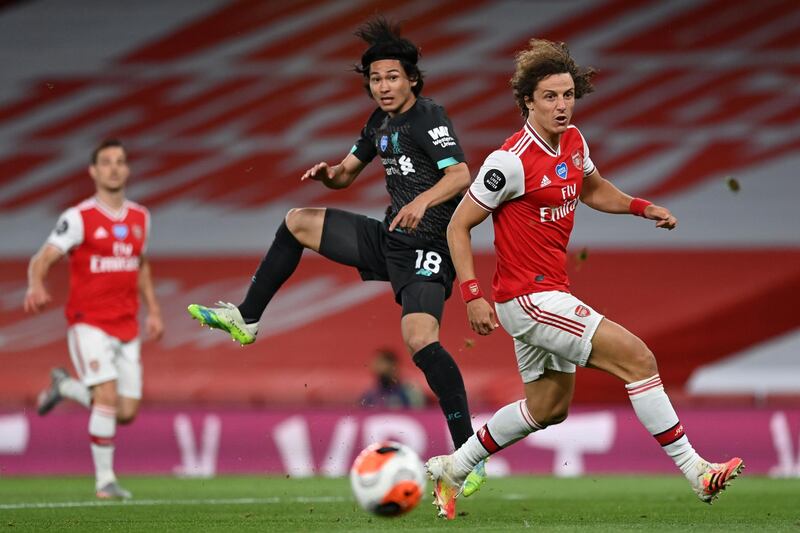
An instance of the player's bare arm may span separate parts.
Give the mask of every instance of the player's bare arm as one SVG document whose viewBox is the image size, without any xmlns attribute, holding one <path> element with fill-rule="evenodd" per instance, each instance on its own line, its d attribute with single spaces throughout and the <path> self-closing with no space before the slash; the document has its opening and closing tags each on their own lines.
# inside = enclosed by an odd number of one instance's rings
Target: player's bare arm
<svg viewBox="0 0 800 533">
<path fill-rule="evenodd" d="M 468 166 L 463 162 L 445 168 L 443 177 L 432 187 L 419 195 L 413 200 L 401 208 L 390 224 L 389 232 L 398 227 L 412 231 L 417 227 L 428 208 L 438 205 L 465 191 L 469 186 L 471 179 Z"/>
<path fill-rule="evenodd" d="M 462 284 L 466 281 L 475 279 L 474 259 L 471 247 L 471 229 L 479 224 L 491 214 L 474 202 L 469 196 L 465 196 L 455 211 L 447 230 L 448 243 L 451 255 L 458 279 Z M 471 300 L 466 304 L 468 320 L 473 331 L 481 335 L 488 335 L 499 326 L 493 307 L 489 304 L 485 298 L 481 297 Z"/>
<path fill-rule="evenodd" d="M 331 166 L 324 162 L 317 163 L 301 176 L 301 181 L 309 179 L 322 182 L 327 187 L 333 189 L 340 189 L 348 187 L 357 177 L 366 165 L 354 155 L 349 154 L 337 165 Z"/>
<path fill-rule="evenodd" d="M 615 214 L 631 214 L 631 203 L 634 199 L 620 190 L 610 182 L 602 177 L 596 168 L 590 175 L 585 177 L 580 198 L 583 203 L 592 208 L 603 212 Z M 656 227 L 671 230 L 677 226 L 677 218 L 666 208 L 652 204 L 644 208 L 643 216 L 648 219 L 657 221 Z"/>
<path fill-rule="evenodd" d="M 51 297 L 46 287 L 45 282 L 48 273 L 51 267 L 65 255 L 58 248 L 46 242 L 42 247 L 30 260 L 28 271 L 28 286 L 24 300 L 24 311 L 29 312 L 38 313 L 51 301 Z"/>
<path fill-rule="evenodd" d="M 138 280 L 139 291 L 147 308 L 147 314 L 145 322 L 145 330 L 148 338 L 154 340 L 160 339 L 163 334 L 164 328 L 160 306 L 156 297 L 152 277 L 150 264 L 145 256 L 141 256 Z"/>
</svg>

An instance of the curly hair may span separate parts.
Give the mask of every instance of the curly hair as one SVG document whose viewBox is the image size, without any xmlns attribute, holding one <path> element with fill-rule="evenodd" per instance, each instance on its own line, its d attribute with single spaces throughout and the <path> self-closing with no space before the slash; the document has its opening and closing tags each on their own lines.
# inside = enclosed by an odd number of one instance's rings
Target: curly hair
<svg viewBox="0 0 800 533">
<path fill-rule="evenodd" d="M 530 40 L 528 48 L 515 54 L 515 71 L 510 81 L 514 96 L 523 116 L 527 117 L 529 112 L 524 98 L 531 97 L 536 89 L 539 81 L 551 75 L 566 73 L 571 75 L 575 84 L 575 99 L 579 98 L 592 92 L 594 88 L 591 81 L 596 72 L 594 68 L 585 68 L 578 66 L 571 56 L 566 43 L 534 38 Z"/>
<path fill-rule="evenodd" d="M 383 16 L 377 16 L 362 25 L 354 34 L 368 44 L 369 48 L 363 53 L 360 63 L 354 67 L 354 70 L 363 76 L 367 93 L 371 96 L 369 85 L 369 76 L 370 66 L 372 62 L 384 59 L 394 59 L 399 61 L 409 79 L 418 82 L 412 88 L 413 95 L 419 96 L 424 84 L 422 71 L 416 66 L 421 54 L 418 47 L 411 41 L 400 36 L 401 29 L 399 24 L 389 22 Z"/>
</svg>

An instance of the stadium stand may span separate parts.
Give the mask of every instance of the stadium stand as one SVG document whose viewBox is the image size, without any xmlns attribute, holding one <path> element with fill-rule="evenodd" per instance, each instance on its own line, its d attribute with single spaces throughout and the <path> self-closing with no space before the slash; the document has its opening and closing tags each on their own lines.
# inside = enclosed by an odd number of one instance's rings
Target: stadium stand
<svg viewBox="0 0 800 533">
<path fill-rule="evenodd" d="M 409 36 L 422 45 L 426 92 L 447 106 L 473 169 L 522 122 L 507 87 L 512 52 L 533 36 L 566 41 L 580 61 L 600 68 L 596 93 L 579 102 L 574 121 L 587 135 L 597 167 L 626 191 L 667 205 L 680 219 L 679 230 L 666 234 L 637 219 L 596 214 L 580 206 L 570 269 L 575 293 L 643 338 L 658 355 L 661 378 L 675 399 L 696 399 L 718 393 L 763 399 L 774 393 L 800 397 L 800 384 L 754 390 L 752 367 L 724 364 L 732 355 L 757 354 L 758 381 L 785 383 L 785 375 L 800 375 L 800 314 L 792 297 L 800 294 L 800 216 L 795 204 L 800 188 L 794 172 L 800 162 L 800 103 L 795 88 L 800 77 L 800 10 L 793 0 L 734 3 L 723 0 L 655 3 L 624 0 L 530 3 L 459 0 L 392 2 L 282 2 L 197 0 L 147 4 L 124 16 L 109 16 L 124 8 L 96 1 L 80 11 L 60 2 L 9 3 L 0 7 L 0 46 L 5 82 L 0 89 L 0 387 L 1 405 L 31 405 L 51 366 L 68 362 L 60 307 L 35 317 L 22 314 L 26 260 L 38 248 L 61 210 L 92 193 L 84 156 L 100 137 L 114 134 L 130 145 L 133 168 L 129 197 L 150 207 L 154 217 L 151 257 L 169 331 L 162 343 L 144 345 L 146 402 L 163 404 L 312 405 L 352 404 L 370 380 L 369 363 L 376 346 L 402 348 L 394 306 L 386 285 L 360 282 L 355 272 L 310 256 L 265 314 L 257 343 L 244 349 L 198 327 L 183 311 L 188 303 L 241 299 L 249 277 L 288 207 L 330 204 L 379 217 L 387 200 L 377 163 L 349 190 L 333 191 L 299 181 L 300 172 L 320 159 L 337 161 L 351 146 L 372 108 L 352 67 L 361 48 L 351 31 L 375 10 L 405 21 Z M 519 395 L 511 341 L 502 333 L 479 339 L 467 329 L 462 303 L 453 298 L 444 313 L 443 340 L 457 355 L 474 404 L 503 404 Z M 624 390 L 608 377 L 581 370 L 576 402 L 627 402 Z M 493 270 L 491 227 L 484 225 L 475 237 L 480 277 L 487 287 Z M 56 304 L 64 302 L 66 268 L 53 271 Z M 408 359 L 401 368 L 409 379 L 423 379 Z M 11 60 L 24 47 L 25 61 Z M 706 24 L 710 12 L 720 24 Z"/>
</svg>

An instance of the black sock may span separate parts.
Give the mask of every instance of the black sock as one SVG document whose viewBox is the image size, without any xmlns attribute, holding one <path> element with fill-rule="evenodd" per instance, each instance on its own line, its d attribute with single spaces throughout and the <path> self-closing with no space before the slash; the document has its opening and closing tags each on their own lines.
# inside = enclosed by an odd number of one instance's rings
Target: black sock
<svg viewBox="0 0 800 533">
<path fill-rule="evenodd" d="M 246 323 L 253 323 L 258 322 L 266 307 L 276 292 L 295 270 L 302 255 L 303 247 L 283 222 L 276 232 L 274 240 L 253 277 L 245 299 L 238 307 Z"/>
<path fill-rule="evenodd" d="M 431 389 L 437 397 L 441 408 L 445 416 L 450 433 L 456 450 L 473 434 L 473 432 L 464 383 L 459 369 L 452 357 L 437 341 L 418 351 L 413 357 L 414 363 L 422 370 Z"/>
</svg>

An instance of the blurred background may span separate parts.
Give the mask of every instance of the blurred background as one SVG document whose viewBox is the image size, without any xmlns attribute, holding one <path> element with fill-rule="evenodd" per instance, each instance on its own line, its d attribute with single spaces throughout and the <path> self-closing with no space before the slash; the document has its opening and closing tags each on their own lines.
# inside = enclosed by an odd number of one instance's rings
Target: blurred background
<svg viewBox="0 0 800 533">
<path fill-rule="evenodd" d="M 257 343 L 241 349 L 224 335 L 200 329 L 184 310 L 189 303 L 239 302 L 258 263 L 289 207 L 332 206 L 381 218 L 388 200 L 379 163 L 374 161 L 351 188 L 339 192 L 298 180 L 303 171 L 321 159 L 336 164 L 349 150 L 374 106 L 352 69 L 364 48 L 352 31 L 376 11 L 403 23 L 404 34 L 421 47 L 426 94 L 446 106 L 474 174 L 483 158 L 523 124 L 508 86 L 514 54 L 533 36 L 565 41 L 580 64 L 597 67 L 596 91 L 578 102 L 573 121 L 584 132 L 600 172 L 626 192 L 669 207 L 681 222 L 676 232 L 659 232 L 642 219 L 577 210 L 569 267 L 574 294 L 644 339 L 658 357 L 661 377 L 684 421 L 695 417 L 695 432 L 718 434 L 705 445 L 723 454 L 760 434 L 758 471 L 797 476 L 800 469 L 800 215 L 795 205 L 800 189 L 800 4 L 792 0 L 659 2 L 642 0 L 498 1 L 479 0 L 343 1 L 174 0 L 135 3 L 84 0 L 0 2 L 0 370 L 1 453 L 7 472 L 49 471 L 22 460 L 38 453 L 37 440 L 58 431 L 68 449 L 74 432 L 77 461 L 59 471 L 91 471 L 85 443 L 85 413 L 62 407 L 43 421 L 31 410 L 52 366 L 69 366 L 65 337 L 66 264 L 57 265 L 49 277 L 56 304 L 39 316 L 22 314 L 27 262 L 52 230 L 59 212 L 94 193 L 87 169 L 90 150 L 106 136 L 124 140 L 133 171 L 126 194 L 149 208 L 154 218 L 149 251 L 167 328 L 163 341 L 143 344 L 145 412 L 119 442 L 151 429 L 151 440 L 164 431 L 165 454 L 181 453 L 183 473 L 204 472 L 200 460 L 187 464 L 184 444 L 209 432 L 226 442 L 225 431 L 260 420 L 270 428 L 295 414 L 329 439 L 349 435 L 340 420 L 357 420 L 393 406 L 365 405 L 364 395 L 376 386 L 375 361 L 381 351 L 395 351 L 398 379 L 428 395 L 424 379 L 405 352 L 398 329 L 400 312 L 386 284 L 360 282 L 356 272 L 310 254 L 264 314 Z M 469 331 L 460 299 L 450 299 L 442 325 L 442 342 L 460 363 L 474 413 L 487 413 L 522 396 L 511 340 L 502 330 L 485 339 Z M 658 453 L 638 426 L 625 441 L 626 424 L 636 424 L 621 382 L 583 368 L 577 373 L 576 410 L 609 431 L 609 447 L 643 441 L 650 456 Z M 491 224 L 486 222 L 474 234 L 479 278 L 489 287 L 494 266 Z M 432 427 L 417 447 L 448 445 L 436 407 L 408 415 Z M 335 473 L 288 459 L 258 469 Z M 510 469 L 550 469 L 550 457 L 541 464 L 509 461 Z M 237 470 L 220 454 L 220 470 Z M 588 460 L 574 474 L 600 467 Z M 120 445 L 122 465 L 135 463 Z M 671 469 L 668 461 L 640 469 Z"/>
</svg>

